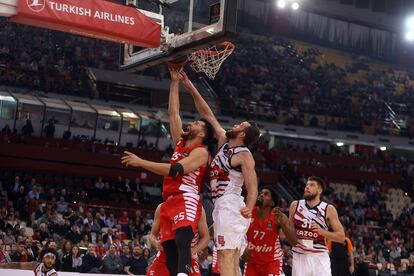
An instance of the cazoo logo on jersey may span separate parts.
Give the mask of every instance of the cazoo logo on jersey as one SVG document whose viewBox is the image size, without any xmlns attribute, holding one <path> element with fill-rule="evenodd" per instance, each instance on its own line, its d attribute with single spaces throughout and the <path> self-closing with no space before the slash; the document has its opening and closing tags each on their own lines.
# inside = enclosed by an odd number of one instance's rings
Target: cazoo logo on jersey
<svg viewBox="0 0 414 276">
<path fill-rule="evenodd" d="M 28 7 L 34 12 L 40 12 L 44 9 L 46 4 L 46 0 L 26 0 Z"/>
</svg>

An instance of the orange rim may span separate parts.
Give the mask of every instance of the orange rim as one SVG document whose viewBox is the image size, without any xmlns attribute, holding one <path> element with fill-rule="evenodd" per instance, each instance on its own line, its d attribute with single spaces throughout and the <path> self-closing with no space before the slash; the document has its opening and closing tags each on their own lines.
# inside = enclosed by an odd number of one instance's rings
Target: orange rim
<svg viewBox="0 0 414 276">
<path fill-rule="evenodd" d="M 194 51 L 193 53 L 199 53 L 211 55 L 215 55 L 230 54 L 234 51 L 235 47 L 236 46 L 232 43 L 228 41 L 225 41 L 218 44 L 219 45 L 230 48 L 223 50 L 208 50 L 202 49 Z"/>
</svg>

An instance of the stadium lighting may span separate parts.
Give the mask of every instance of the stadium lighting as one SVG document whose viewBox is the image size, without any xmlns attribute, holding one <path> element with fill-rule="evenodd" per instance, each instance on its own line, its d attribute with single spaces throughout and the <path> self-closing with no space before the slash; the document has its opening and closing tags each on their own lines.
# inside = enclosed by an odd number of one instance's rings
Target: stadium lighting
<svg viewBox="0 0 414 276">
<path fill-rule="evenodd" d="M 286 1 L 284 0 L 278 0 L 277 5 L 279 8 L 285 8 L 286 4 Z"/>
<path fill-rule="evenodd" d="M 413 41 L 414 39 L 414 32 L 412 31 L 410 31 L 406 33 L 406 39 L 409 41 Z"/>
<path fill-rule="evenodd" d="M 293 4 L 292 2 L 291 8 L 294 10 L 298 10 L 300 6 L 298 2 L 294 2 Z"/>
<path fill-rule="evenodd" d="M 387 149 L 387 147 L 383 146 L 381 146 L 380 149 L 382 151 L 386 151 Z"/>
<path fill-rule="evenodd" d="M 338 142 L 335 144 L 339 147 L 345 146 L 344 145 L 344 143 L 342 142 Z"/>
<path fill-rule="evenodd" d="M 406 21 L 406 27 L 411 30 L 414 30 L 414 16 L 410 16 L 412 17 L 408 17 Z"/>
</svg>

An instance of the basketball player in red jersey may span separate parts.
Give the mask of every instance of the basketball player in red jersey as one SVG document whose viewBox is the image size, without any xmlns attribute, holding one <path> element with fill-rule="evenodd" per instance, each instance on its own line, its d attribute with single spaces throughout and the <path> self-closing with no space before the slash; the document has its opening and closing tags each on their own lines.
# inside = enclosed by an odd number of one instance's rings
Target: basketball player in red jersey
<svg viewBox="0 0 414 276">
<path fill-rule="evenodd" d="M 197 110 L 203 118 L 209 121 L 214 128 L 216 138 L 218 142 L 218 151 L 210 165 L 210 181 L 214 206 L 213 215 L 214 239 L 218 252 L 218 262 L 221 275 L 230 276 L 240 275 L 239 260 L 240 256 L 240 252 L 243 252 L 246 245 L 245 238 L 250 222 L 251 214 L 256 202 L 258 194 L 257 187 L 257 178 L 255 170 L 255 161 L 248 147 L 252 145 L 259 139 L 260 131 L 255 122 L 246 121 L 233 126 L 230 130 L 225 131 L 221 126 L 208 105 L 194 85 L 188 78 L 183 71 L 183 85 L 192 95 Z M 247 189 L 247 194 L 246 203 L 241 195 L 243 186 Z"/>
<path fill-rule="evenodd" d="M 327 240 L 342 242 L 345 238 L 344 229 L 338 217 L 337 211 L 335 207 L 321 200 L 321 197 L 326 188 L 324 181 L 320 177 L 312 176 L 308 178 L 304 193 L 304 199 L 297 201 L 293 201 L 290 206 L 289 217 L 294 224 L 298 242 L 292 249 L 293 255 L 292 276 L 331 276 L 331 267 L 327 244 Z"/>
<path fill-rule="evenodd" d="M 174 239 L 173 235 L 168 235 L 168 233 L 163 234 L 160 230 L 160 215 L 161 203 L 157 208 L 154 215 L 154 220 L 150 234 L 149 239 L 154 248 L 156 248 L 158 251 L 157 255 L 152 264 L 147 271 L 147 276 L 165 276 L 170 274 L 167 268 L 167 264 L 166 257 L 161 244 L 170 239 Z M 202 207 L 202 214 L 198 224 L 196 237 L 193 239 L 192 244 L 191 250 L 192 254 L 192 262 L 190 271 L 189 276 L 202 276 L 199 269 L 198 258 L 197 253 L 206 248 L 209 242 L 210 238 L 205 211 Z"/>
<path fill-rule="evenodd" d="M 122 159 L 122 163 L 127 166 L 140 167 L 160 175 L 164 175 L 163 189 L 162 194 L 164 202 L 160 210 L 160 222 L 161 232 L 173 235 L 173 239 L 166 240 L 162 245 L 167 258 L 168 269 L 171 275 L 183 276 L 188 275 L 192 260 L 191 255 L 191 242 L 196 232 L 197 225 L 201 215 L 201 203 L 199 194 L 200 192 L 202 179 L 207 169 L 209 158 L 209 153 L 203 143 L 213 137 L 213 130 L 208 121 L 202 119 L 189 124 L 186 132 L 183 132 L 182 123 L 179 113 L 179 87 L 182 76 L 178 70 L 170 70 L 171 74 L 171 81 L 168 112 L 170 124 L 170 131 L 173 141 L 176 145 L 175 150 L 169 164 L 153 162 L 144 160 L 129 152 L 125 152 L 125 156 Z"/>
<path fill-rule="evenodd" d="M 279 199 L 275 191 L 272 187 L 266 186 L 260 192 L 257 202 L 257 207 L 253 210 L 251 223 L 247 233 L 248 247 L 243 255 L 246 262 L 245 267 L 244 276 L 280 276 L 282 272 L 283 258 L 283 250 L 280 243 L 279 235 L 281 230 L 291 245 L 296 245 L 297 239 L 293 225 L 289 220 L 287 216 L 283 214 L 277 206 L 279 205 Z"/>
</svg>

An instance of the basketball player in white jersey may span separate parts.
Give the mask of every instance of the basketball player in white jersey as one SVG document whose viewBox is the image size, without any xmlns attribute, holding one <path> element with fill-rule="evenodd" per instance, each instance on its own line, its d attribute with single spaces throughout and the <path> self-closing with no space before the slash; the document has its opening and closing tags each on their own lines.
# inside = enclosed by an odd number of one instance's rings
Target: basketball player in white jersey
<svg viewBox="0 0 414 276">
<path fill-rule="evenodd" d="M 182 72 L 183 78 L 182 82 L 184 86 L 191 94 L 194 100 L 197 111 L 212 125 L 215 131 L 215 137 L 218 142 L 218 151 L 210 166 L 210 178 L 214 205 L 213 215 L 214 239 L 218 252 L 218 262 L 221 275 L 230 276 L 240 275 L 239 263 L 240 253 L 244 249 L 247 244 L 245 237 L 249 226 L 252 213 L 258 195 L 257 178 L 255 170 L 255 161 L 248 147 L 255 143 L 259 139 L 260 131 L 255 123 L 246 121 L 236 125 L 232 129 L 225 131 L 221 126 L 206 102 L 184 72 Z M 243 184 L 245 185 L 247 192 L 246 204 L 241 196 Z"/>
<path fill-rule="evenodd" d="M 290 206 L 289 215 L 290 220 L 293 222 L 298 240 L 298 243 L 292 248 L 293 254 L 293 259 L 292 276 L 331 276 L 331 267 L 329 255 L 327 247 L 327 240 L 342 242 L 345 238 L 344 229 L 338 217 L 337 211 L 335 207 L 321 200 L 321 196 L 326 188 L 324 181 L 320 177 L 312 176 L 308 178 L 304 193 L 304 199 L 297 201 L 293 201 Z"/>
<path fill-rule="evenodd" d="M 55 262 L 57 258 L 57 252 L 49 248 L 45 248 L 40 254 L 40 258 L 41 262 L 17 262 L 7 263 L 0 266 L 0 268 L 18 269 L 27 270 L 33 270 L 35 276 L 59 276 L 54 268 Z"/>
</svg>

